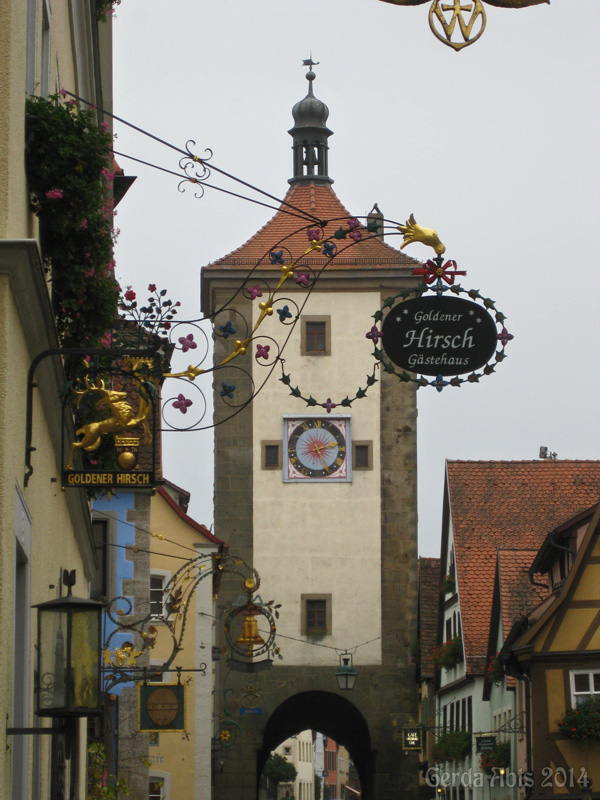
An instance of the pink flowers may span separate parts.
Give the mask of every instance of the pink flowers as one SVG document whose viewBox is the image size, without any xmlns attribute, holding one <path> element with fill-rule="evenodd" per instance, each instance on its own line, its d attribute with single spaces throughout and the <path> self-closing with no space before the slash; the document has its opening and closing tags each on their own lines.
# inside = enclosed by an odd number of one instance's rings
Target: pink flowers
<svg viewBox="0 0 600 800">
<path fill-rule="evenodd" d="M 87 229 L 88 227 L 88 221 L 87 219 L 83 219 L 80 224 L 81 229 Z"/>
<path fill-rule="evenodd" d="M 309 273 L 299 272 L 296 277 L 295 281 L 299 286 L 303 286 L 307 287 L 308 283 Z"/>
<path fill-rule="evenodd" d="M 104 121 L 101 123 L 101 127 L 104 132 L 107 132 L 109 128 L 108 122 Z"/>
<path fill-rule="evenodd" d="M 248 290 L 251 301 L 252 300 L 256 299 L 255 298 L 263 296 L 263 294 L 259 286 L 255 285 L 255 286 L 251 287 L 250 286 Z"/>
<path fill-rule="evenodd" d="M 313 228 L 308 230 L 308 240 L 311 241 L 319 241 L 321 237 L 321 233 L 320 229 L 316 228 Z"/>
<path fill-rule="evenodd" d="M 109 347 L 112 343 L 112 335 L 110 331 L 107 331 L 99 340 L 100 344 L 104 347 Z"/>
<path fill-rule="evenodd" d="M 136 299 L 136 295 L 135 291 L 132 290 L 131 286 L 128 286 L 124 296 L 127 301 L 130 302 L 134 301 Z"/>
<path fill-rule="evenodd" d="M 173 407 L 178 409 L 182 414 L 186 414 L 188 409 L 193 403 L 192 401 L 186 398 L 183 394 L 179 394 L 177 398 L 173 403 Z"/>
<path fill-rule="evenodd" d="M 57 199 L 62 199 L 63 197 L 63 190 L 59 189 L 53 189 L 46 192 L 46 196 L 47 198 L 52 200 Z"/>
<path fill-rule="evenodd" d="M 265 345 L 257 344 L 257 349 L 255 357 L 258 361 L 259 358 L 269 359 L 269 355 L 270 345 Z"/>
<path fill-rule="evenodd" d="M 194 340 L 192 332 L 185 337 L 179 337 L 178 341 L 181 345 L 182 352 L 186 353 L 188 350 L 197 348 L 197 344 Z"/>
<path fill-rule="evenodd" d="M 60 91 L 61 94 L 64 99 L 67 95 L 67 90 L 63 88 Z"/>
</svg>

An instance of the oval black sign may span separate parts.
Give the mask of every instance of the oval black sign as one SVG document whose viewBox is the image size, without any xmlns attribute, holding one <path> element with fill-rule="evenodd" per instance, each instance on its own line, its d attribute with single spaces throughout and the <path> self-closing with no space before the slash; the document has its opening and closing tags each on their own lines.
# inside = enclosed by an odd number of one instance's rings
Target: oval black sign
<svg viewBox="0 0 600 800">
<path fill-rule="evenodd" d="M 473 371 L 485 365 L 493 356 L 498 342 L 496 325 L 490 314 L 479 304 L 457 297 L 422 296 L 399 303 L 390 310 L 382 325 L 382 345 L 387 355 L 394 364 L 409 371 L 434 376 L 452 376 Z"/>
</svg>

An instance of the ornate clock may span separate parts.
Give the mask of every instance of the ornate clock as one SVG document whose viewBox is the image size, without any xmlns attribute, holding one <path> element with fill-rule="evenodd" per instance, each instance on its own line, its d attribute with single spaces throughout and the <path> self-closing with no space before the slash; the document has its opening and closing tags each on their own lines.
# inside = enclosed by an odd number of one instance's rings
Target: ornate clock
<svg viewBox="0 0 600 800">
<path fill-rule="evenodd" d="M 347 482 L 351 480 L 351 460 L 350 417 L 338 415 L 329 415 L 325 417 L 284 417 L 284 442 L 286 449 L 283 478 L 287 482 L 317 481 L 338 482 Z"/>
</svg>

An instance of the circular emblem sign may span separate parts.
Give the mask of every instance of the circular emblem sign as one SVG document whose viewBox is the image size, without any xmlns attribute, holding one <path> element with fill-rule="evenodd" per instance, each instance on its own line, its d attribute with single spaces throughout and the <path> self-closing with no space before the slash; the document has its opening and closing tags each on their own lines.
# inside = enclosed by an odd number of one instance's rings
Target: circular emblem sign
<svg viewBox="0 0 600 800">
<path fill-rule="evenodd" d="M 399 303 L 390 310 L 382 325 L 382 344 L 386 354 L 394 364 L 406 370 L 432 376 L 452 376 L 474 371 L 487 363 L 493 356 L 498 342 L 496 324 L 490 314 L 481 306 L 473 302 L 457 297 L 422 296 Z"/>
</svg>

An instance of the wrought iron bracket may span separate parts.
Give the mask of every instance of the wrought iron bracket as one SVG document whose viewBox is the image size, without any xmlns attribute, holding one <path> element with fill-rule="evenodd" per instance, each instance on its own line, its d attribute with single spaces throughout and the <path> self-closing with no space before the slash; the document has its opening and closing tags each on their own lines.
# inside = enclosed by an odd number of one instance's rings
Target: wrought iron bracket
<svg viewBox="0 0 600 800">
<path fill-rule="evenodd" d="M 24 487 L 28 486 L 29 479 L 33 473 L 33 467 L 31 463 L 31 454 L 37 449 L 32 446 L 33 424 L 33 391 L 37 386 L 34 379 L 36 369 L 43 360 L 50 356 L 88 356 L 117 357 L 130 356 L 143 358 L 154 356 L 164 344 L 159 342 L 150 348 L 142 349 L 113 349 L 99 348 L 95 349 L 83 348 L 51 348 L 43 351 L 34 358 L 29 367 L 27 383 L 25 463 L 26 470 L 24 478 Z"/>
</svg>

